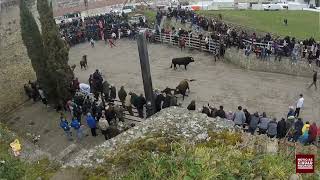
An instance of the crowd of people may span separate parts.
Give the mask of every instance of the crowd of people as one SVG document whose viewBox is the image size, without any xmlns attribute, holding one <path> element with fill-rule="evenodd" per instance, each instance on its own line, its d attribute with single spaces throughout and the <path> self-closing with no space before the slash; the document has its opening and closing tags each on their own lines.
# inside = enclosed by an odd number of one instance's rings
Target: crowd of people
<svg viewBox="0 0 320 180">
<path fill-rule="evenodd" d="M 275 61 L 281 61 L 283 56 L 291 58 L 292 63 L 297 63 L 297 60 L 304 58 L 308 60 L 310 65 L 314 61 L 319 68 L 320 66 L 320 44 L 311 37 L 311 38 L 303 40 L 298 40 L 294 37 L 286 36 L 282 38 L 280 37 L 273 37 L 269 32 L 264 36 L 258 36 L 255 32 L 251 33 L 247 32 L 244 29 L 229 25 L 222 20 L 222 16 L 220 13 L 217 18 L 208 18 L 204 16 L 196 14 L 193 10 L 178 8 L 173 9 L 169 8 L 166 16 L 170 19 L 174 17 L 176 21 L 180 20 L 182 24 L 189 22 L 191 23 L 191 27 L 195 27 L 196 31 L 198 31 L 200 35 L 197 37 L 205 41 L 205 38 L 208 37 L 212 40 L 223 44 L 227 48 L 233 46 L 239 49 L 244 49 L 245 55 L 249 56 L 253 52 L 257 57 L 266 60 L 270 59 L 271 54 L 275 56 Z M 210 35 L 204 36 L 200 30 L 210 32 Z M 171 30 L 164 30 L 168 33 Z"/>
<path fill-rule="evenodd" d="M 158 34 L 160 33 L 167 34 L 171 33 L 173 39 L 181 48 L 185 48 L 185 42 L 187 37 L 191 37 L 198 38 L 205 46 L 208 50 L 210 41 L 219 42 L 219 47 L 214 48 L 215 56 L 223 57 L 226 48 L 232 47 L 236 47 L 243 50 L 246 56 L 253 54 L 258 58 L 262 60 L 269 60 L 273 55 L 275 61 L 281 61 L 283 56 L 291 59 L 292 64 L 296 64 L 299 59 L 306 59 L 310 65 L 315 62 L 316 66 L 320 67 L 320 44 L 312 38 L 302 40 L 298 40 L 294 37 L 286 36 L 282 38 L 272 36 L 269 32 L 264 36 L 258 36 L 255 32 L 250 33 L 241 28 L 235 27 L 224 22 L 221 15 L 216 18 L 209 18 L 196 14 L 193 10 L 179 8 L 169 8 L 167 12 L 157 11 L 156 18 L 157 27 L 152 33 L 148 31 L 147 38 L 150 39 L 153 37 L 153 33 Z M 105 40 L 111 47 L 115 46 L 114 40 L 120 37 L 127 37 L 130 39 L 134 39 L 138 31 L 138 27 L 147 27 L 147 23 L 141 18 L 138 23 L 129 24 L 128 18 L 124 13 L 122 16 L 112 13 L 107 14 L 84 18 L 84 20 L 78 19 L 68 23 L 61 23 L 59 26 L 60 33 L 63 39 L 71 46 L 80 43 L 88 41 L 94 46 L 94 41 L 101 40 Z M 187 31 L 182 29 L 176 29 L 173 27 L 169 29 L 159 28 L 161 20 L 165 14 L 170 20 L 173 16 L 176 21 L 183 23 L 190 22 L 194 30 Z"/>
<path fill-rule="evenodd" d="M 83 129 L 84 123 L 82 120 L 83 116 L 87 125 L 91 130 L 92 136 L 97 136 L 96 130 L 100 129 L 106 140 L 112 137 L 111 127 L 115 127 L 120 121 L 124 122 L 126 110 L 130 116 L 135 116 L 133 109 L 137 109 L 138 117 L 143 118 L 149 116 L 147 103 L 145 98 L 141 93 L 139 96 L 133 92 L 127 93 L 122 85 L 118 92 L 115 86 L 111 84 L 103 78 L 98 69 L 88 78 L 88 84 L 82 83 L 76 78 L 71 82 L 71 89 L 74 94 L 73 98 L 66 102 L 64 109 L 70 113 L 71 119 L 69 124 L 65 114 L 61 112 L 60 121 L 60 126 L 64 131 L 68 139 L 72 140 L 72 128 L 76 132 L 77 138 L 81 139 L 83 135 Z M 223 106 L 216 108 L 209 105 L 202 107 L 201 112 L 209 116 L 214 118 L 218 117 L 233 121 L 236 126 L 243 127 L 248 132 L 252 134 L 258 133 L 261 134 L 266 134 L 271 138 L 286 138 L 290 141 L 294 142 L 298 141 L 304 144 L 311 144 L 316 142 L 320 132 L 320 127 L 318 128 L 315 122 L 311 124 L 306 120 L 305 124 L 300 116 L 301 110 L 304 106 L 304 96 L 301 94 L 295 105 L 289 107 L 289 111 L 286 118 L 281 118 L 278 122 L 276 118 L 271 118 L 267 116 L 266 112 L 261 113 L 257 112 L 251 114 L 248 110 L 239 106 L 236 112 L 225 112 Z M 163 90 L 155 89 L 154 92 L 155 108 L 155 112 L 159 112 L 163 109 L 173 106 L 180 106 L 176 95 L 172 92 L 174 89 L 167 87 Z M 30 82 L 24 86 L 26 94 L 35 101 L 40 99 L 47 107 L 48 103 L 46 97 L 46 93 L 35 82 Z M 193 99 L 187 107 L 188 110 L 196 110 L 196 103 Z"/>
<path fill-rule="evenodd" d="M 127 92 L 122 85 L 117 93 L 115 86 L 106 81 L 97 69 L 88 79 L 88 84 L 82 83 L 76 78 L 71 82 L 71 90 L 74 95 L 72 99 L 68 100 L 62 108 L 70 113 L 71 119 L 70 123 L 63 112 L 60 118 L 60 126 L 64 131 L 67 137 L 71 139 L 72 129 L 74 129 L 79 139 L 83 136 L 82 127 L 85 123 L 82 120 L 83 116 L 87 125 L 91 130 L 92 136 L 97 136 L 96 130 L 100 129 L 106 140 L 111 138 L 110 127 L 115 125 L 124 120 L 126 110 L 132 116 L 134 116 L 133 108 L 137 110 L 138 117 L 143 118 L 149 116 L 148 110 L 148 104 L 143 94 L 138 95 L 133 92 Z M 259 37 L 254 33 L 251 35 L 242 30 L 241 31 L 224 23 L 221 17 L 209 19 L 203 16 L 196 15 L 194 12 L 187 9 L 176 8 L 172 9 L 168 9 L 167 16 L 169 19 L 173 17 L 183 23 L 190 21 L 192 27 L 195 26 L 197 30 L 201 29 L 212 32 L 210 36 L 205 36 L 200 33 L 197 38 L 204 41 L 207 47 L 209 38 L 219 42 L 220 46 L 217 56 L 223 56 L 226 48 L 234 46 L 245 50 L 245 54 L 248 55 L 253 52 L 259 57 L 263 59 L 269 57 L 272 53 L 280 61 L 282 56 L 290 56 L 296 61 L 298 56 L 305 57 L 311 60 L 319 56 L 320 46 L 311 38 L 307 40 L 299 42 L 294 38 L 286 37 L 282 39 L 278 38 L 273 38 L 269 33 L 264 37 Z M 257 131 L 260 134 L 267 134 L 269 137 L 286 138 L 291 141 L 301 141 L 303 144 L 315 142 L 319 131 L 315 123 L 304 122 L 299 118 L 300 110 L 303 106 L 303 98 L 302 94 L 296 105 L 296 109 L 291 106 L 287 117 L 277 122 L 276 118 L 269 118 L 264 111 L 261 115 L 257 112 L 250 114 L 247 109 L 242 109 L 241 105 L 236 112 L 225 112 L 222 105 L 218 109 L 208 105 L 202 108 L 202 112 L 206 114 L 210 117 L 219 117 L 234 121 L 236 126 L 247 127 L 247 131 L 253 134 Z M 63 23 L 59 25 L 61 37 L 71 46 L 83 42 L 89 41 L 93 48 L 95 40 L 104 40 L 109 43 L 111 47 L 115 45 L 113 41 L 123 35 L 134 39 L 139 27 L 146 27 L 145 23 L 141 18 L 139 23 L 129 24 L 126 17 L 113 14 L 107 14 L 75 20 L 70 23 Z M 155 108 L 155 112 L 158 112 L 162 109 L 172 106 L 179 106 L 176 96 L 171 92 L 174 90 L 168 87 L 163 90 L 154 89 Z M 40 99 L 48 108 L 48 103 L 45 91 L 34 82 L 30 82 L 24 86 L 26 94 L 35 101 Z M 185 42 L 183 37 L 191 37 L 194 31 L 186 31 L 182 29 L 177 30 L 173 28 L 169 30 L 163 29 L 156 29 L 155 33 L 175 33 L 174 40 L 177 41 L 181 48 L 184 48 Z M 158 11 L 156 18 L 158 26 L 160 23 L 164 12 Z M 187 108 L 190 110 L 196 110 L 195 100 L 191 102 Z M 314 81 L 312 85 L 316 87 L 317 75 L 315 71 Z M 269 44 L 266 46 L 254 45 L 254 42 Z M 317 65 L 320 66 L 320 59 L 318 58 Z M 121 104 L 116 104 L 118 98 Z M 243 40 L 250 41 L 247 43 Z"/>
<path fill-rule="evenodd" d="M 203 106 L 200 111 L 210 117 L 216 118 L 217 117 L 223 118 L 234 122 L 236 126 L 242 128 L 249 133 L 254 134 L 267 134 L 268 137 L 273 138 L 278 138 L 280 139 L 285 138 L 289 141 L 295 142 L 299 141 L 303 144 L 316 144 L 320 135 L 320 127 L 318 127 L 314 121 L 312 124 L 308 121 L 304 122 L 302 118 L 300 118 L 300 112 L 304 105 L 304 99 L 301 93 L 294 107 L 290 106 L 286 118 L 282 117 L 278 122 L 277 118 L 272 118 L 267 116 L 266 112 L 258 113 L 260 112 L 249 113 L 248 109 L 243 109 L 242 106 L 238 106 L 237 110 L 234 112 L 230 111 L 225 113 L 223 106 L 216 108 L 209 105 Z M 188 105 L 187 109 L 191 111 L 197 110 L 195 101 L 194 100 Z"/>
<path fill-rule="evenodd" d="M 103 40 L 110 43 L 109 39 L 115 39 L 120 37 L 118 36 L 125 36 L 130 38 L 134 38 L 137 32 L 139 27 L 146 27 L 146 20 L 141 19 L 140 17 L 139 22 L 129 23 L 127 15 L 124 14 L 120 16 L 120 15 L 113 13 L 107 13 L 107 14 L 96 16 L 75 19 L 71 22 L 63 22 L 58 25 L 60 34 L 62 38 L 66 41 L 68 45 L 72 46 L 81 43 L 86 42 L 90 42 L 93 47 L 94 45 L 94 41 Z"/>
</svg>

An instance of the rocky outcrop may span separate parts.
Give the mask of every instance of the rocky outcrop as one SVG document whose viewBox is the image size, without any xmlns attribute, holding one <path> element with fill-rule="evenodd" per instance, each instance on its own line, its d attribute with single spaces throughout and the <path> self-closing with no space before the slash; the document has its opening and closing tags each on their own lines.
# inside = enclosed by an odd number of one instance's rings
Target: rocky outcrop
<svg viewBox="0 0 320 180">
<path fill-rule="evenodd" d="M 67 163 L 63 166 L 70 166 L 74 167 L 79 166 L 91 167 L 103 162 L 105 157 L 110 153 L 115 151 L 139 138 L 143 138 L 151 134 L 168 135 L 173 136 L 177 138 L 183 139 L 191 143 L 208 139 L 208 132 L 211 131 L 218 132 L 226 129 L 230 130 L 234 130 L 234 122 L 223 119 L 217 118 L 210 118 L 203 114 L 196 112 L 188 111 L 187 109 L 176 107 L 172 107 L 163 110 L 155 115 L 134 127 L 94 148 L 89 150 L 82 150 L 72 158 L 70 162 Z"/>
</svg>

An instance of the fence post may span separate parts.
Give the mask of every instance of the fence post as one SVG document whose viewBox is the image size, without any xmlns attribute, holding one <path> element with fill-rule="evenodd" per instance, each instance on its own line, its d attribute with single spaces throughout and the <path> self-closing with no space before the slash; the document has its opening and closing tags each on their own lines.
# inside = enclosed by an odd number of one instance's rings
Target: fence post
<svg viewBox="0 0 320 180">
<path fill-rule="evenodd" d="M 162 34 L 160 30 L 159 35 L 159 40 L 162 44 Z"/>
<path fill-rule="evenodd" d="M 170 40 L 169 38 L 169 44 L 173 43 L 172 42 L 172 38 L 171 40 L 172 36 L 171 34 L 172 34 L 170 31 L 169 36 Z"/>
<path fill-rule="evenodd" d="M 189 40 L 188 38 L 189 48 L 192 46 L 190 46 L 191 42 L 190 37 L 190 32 L 188 35 Z"/>
</svg>

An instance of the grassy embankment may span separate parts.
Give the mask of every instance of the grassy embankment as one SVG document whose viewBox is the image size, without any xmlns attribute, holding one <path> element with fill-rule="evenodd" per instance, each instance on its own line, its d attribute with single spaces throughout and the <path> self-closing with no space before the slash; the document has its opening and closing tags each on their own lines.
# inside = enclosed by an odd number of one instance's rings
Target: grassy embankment
<svg viewBox="0 0 320 180">
<path fill-rule="evenodd" d="M 132 143 L 124 147 L 121 147 L 119 151 L 107 156 L 105 163 L 98 168 L 94 169 L 85 169 L 82 171 L 89 180 L 116 179 L 140 180 L 141 179 L 173 179 L 186 180 L 197 179 L 201 180 L 214 179 L 253 179 L 257 177 L 263 177 L 263 179 L 287 179 L 290 175 L 295 173 L 295 166 L 293 154 L 289 155 L 280 150 L 277 154 L 270 154 L 264 153 L 251 146 L 239 146 L 242 142 L 241 134 L 228 132 L 216 133 L 212 132 L 208 134 L 212 139 L 193 145 L 191 145 L 178 138 L 171 135 L 161 135 L 149 136 Z M 303 179 L 316 179 L 319 175 L 314 174 L 312 175 L 303 175 Z M 319 162 L 316 169 L 320 169 Z"/>
<path fill-rule="evenodd" d="M 20 139 L 11 132 L 7 128 L 0 124 L 0 179 L 13 180 L 18 180 L 22 179 L 29 180 L 34 180 L 40 177 L 41 179 L 46 180 L 50 178 L 56 171 L 59 167 L 55 164 L 53 164 L 47 159 L 43 159 L 39 161 L 35 162 L 26 162 L 16 157 L 14 157 L 11 151 L 10 143 L 16 138 Z M 22 148 L 23 151 L 23 145 Z"/>
<path fill-rule="evenodd" d="M 224 21 L 237 25 L 242 26 L 245 30 L 246 28 L 260 32 L 270 32 L 277 35 L 281 36 L 285 36 L 287 35 L 295 37 L 298 39 L 304 39 L 312 37 L 319 41 L 320 39 L 320 17 L 319 13 L 306 11 L 265 11 L 243 10 L 223 10 L 219 11 L 197 11 L 197 13 L 203 15 L 207 17 L 217 17 L 220 13 Z M 284 18 L 288 18 L 288 26 L 285 26 L 283 23 Z"/>
</svg>

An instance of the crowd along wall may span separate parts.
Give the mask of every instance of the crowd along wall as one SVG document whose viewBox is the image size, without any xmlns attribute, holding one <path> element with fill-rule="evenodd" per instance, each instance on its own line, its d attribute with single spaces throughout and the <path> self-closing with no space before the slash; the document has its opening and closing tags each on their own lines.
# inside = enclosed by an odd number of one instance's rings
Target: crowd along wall
<svg viewBox="0 0 320 180">
<path fill-rule="evenodd" d="M 225 59 L 226 61 L 245 69 L 257 71 L 269 72 L 274 73 L 278 73 L 292 75 L 308 77 L 312 77 L 313 73 L 313 69 L 319 70 L 319 68 L 316 68 L 314 64 L 310 67 L 308 63 L 304 61 L 300 61 L 299 60 L 297 64 L 292 64 L 290 60 L 288 58 L 282 57 L 282 61 L 274 61 L 274 56 L 270 56 L 270 60 L 265 60 L 257 59 L 255 54 L 251 53 L 248 57 L 244 55 L 244 50 L 238 50 L 235 48 L 229 48 L 226 50 Z"/>
</svg>

